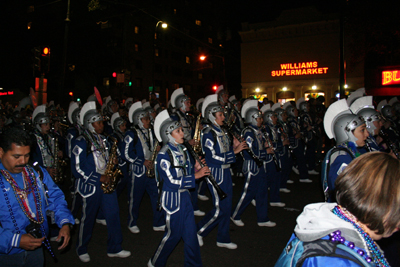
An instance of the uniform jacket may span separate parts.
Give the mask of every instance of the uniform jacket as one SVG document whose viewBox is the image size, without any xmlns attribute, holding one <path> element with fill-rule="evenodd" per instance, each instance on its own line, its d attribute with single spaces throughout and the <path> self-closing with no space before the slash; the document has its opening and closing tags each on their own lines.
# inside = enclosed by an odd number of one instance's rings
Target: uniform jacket
<svg viewBox="0 0 400 267">
<path fill-rule="evenodd" d="M 0 254 L 15 254 L 25 251 L 19 247 L 21 238 L 21 235 L 26 234 L 25 228 L 31 223 L 21 208 L 16 198 L 12 187 L 0 172 L 0 184 L 2 191 L 0 194 L 0 221 L 1 225 L 0 230 Z M 48 231 L 48 224 L 46 215 L 46 211 L 53 211 L 54 213 L 55 222 L 60 229 L 64 224 L 69 223 L 74 224 L 74 219 L 67 206 L 63 193 L 53 181 L 47 171 L 42 167 L 43 177 L 43 183 L 36 171 L 33 171 L 39 190 L 41 201 L 42 213 L 44 217 L 43 225 L 47 235 Z M 22 173 L 18 174 L 12 174 L 10 173 L 21 189 L 23 186 Z M 34 206 L 34 199 L 32 193 L 29 193 L 28 198 L 32 211 L 36 213 L 36 209 Z M 45 196 L 45 188 L 44 183 L 48 189 L 48 196 Z M 11 207 L 15 223 L 15 225 L 9 210 Z M 5 169 L 2 163 L 0 163 L 0 169 L 4 170 Z M 18 227 L 20 233 L 17 233 L 16 227 Z"/>
</svg>

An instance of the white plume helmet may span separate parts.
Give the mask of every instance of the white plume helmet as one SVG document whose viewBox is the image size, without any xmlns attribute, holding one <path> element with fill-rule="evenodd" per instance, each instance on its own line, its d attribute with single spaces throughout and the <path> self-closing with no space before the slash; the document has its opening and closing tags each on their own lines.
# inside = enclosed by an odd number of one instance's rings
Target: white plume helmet
<svg viewBox="0 0 400 267">
<path fill-rule="evenodd" d="M 366 92 L 364 87 L 360 88 L 358 88 L 358 89 L 354 91 L 356 92 L 360 92 L 364 95 L 362 96 L 366 96 Z"/>
<path fill-rule="evenodd" d="M 30 105 L 32 108 L 33 104 L 32 106 L 32 101 L 30 97 L 28 97 L 30 96 L 26 97 L 19 101 L 19 105 L 18 105 L 17 109 L 20 110 L 23 108 L 26 108 L 26 106 Z"/>
<path fill-rule="evenodd" d="M 353 92 L 352 92 L 347 99 L 347 102 L 348 106 L 351 106 L 353 102 L 359 98 L 364 96 L 365 94 L 365 89 L 364 92 L 361 90 L 357 90 Z"/>
<path fill-rule="evenodd" d="M 88 111 L 95 110 L 96 110 L 96 103 L 95 101 L 92 101 L 85 103 L 82 108 L 80 114 L 80 119 L 81 125 L 84 125 L 84 119 L 85 115 Z"/>
<path fill-rule="evenodd" d="M 374 109 L 373 102 L 373 97 L 371 96 L 364 96 L 357 99 L 351 104 L 350 109 L 354 114 L 358 114 L 359 111 L 366 108 Z"/>
<path fill-rule="evenodd" d="M 79 104 L 76 102 L 71 102 L 69 106 L 68 113 L 68 119 L 71 124 L 74 124 L 73 113 L 78 109 L 79 111 Z"/>
<path fill-rule="evenodd" d="M 87 102 L 95 101 L 96 103 L 97 99 L 95 95 L 95 94 L 93 94 L 89 96 L 87 100 Z"/>
<path fill-rule="evenodd" d="M 144 110 L 151 109 L 152 109 L 150 103 L 151 102 L 144 102 L 146 103 L 142 103 L 142 107 Z"/>
<path fill-rule="evenodd" d="M 216 89 L 215 94 L 217 94 L 217 95 L 222 91 L 224 90 L 224 86 L 223 85 L 219 85 L 221 86 L 218 86 L 217 91 Z"/>
<path fill-rule="evenodd" d="M 279 102 L 277 103 L 276 103 L 270 108 L 274 111 L 279 108 L 281 108 L 281 104 Z"/>
<path fill-rule="evenodd" d="M 130 108 L 128 114 L 129 121 L 132 123 L 134 123 L 134 118 L 133 120 L 134 113 L 136 113 L 138 111 L 144 111 L 142 107 L 142 102 L 138 101 L 138 102 L 133 103 Z"/>
<path fill-rule="evenodd" d="M 286 110 L 288 107 L 292 106 L 292 105 L 289 101 L 285 103 L 282 107 L 282 109 Z"/>
<path fill-rule="evenodd" d="M 185 101 L 189 99 L 191 99 L 184 93 L 183 88 L 179 88 L 175 90 L 174 91 L 171 96 L 171 104 L 173 108 L 180 109 L 183 107 Z"/>
<path fill-rule="evenodd" d="M 247 111 L 252 108 L 257 108 L 258 110 L 258 100 L 250 100 L 246 102 L 243 106 L 241 110 L 241 114 L 242 118 L 245 118 L 246 116 Z"/>
<path fill-rule="evenodd" d="M 154 124 L 154 132 L 156 136 L 160 143 L 161 142 L 167 143 L 168 142 L 174 142 L 174 138 L 170 134 L 176 129 L 181 126 L 180 122 L 176 121 L 173 120 L 169 115 L 168 110 L 164 110 L 158 114 L 155 119 Z"/>
<path fill-rule="evenodd" d="M 200 111 L 202 103 L 204 102 L 204 98 L 200 98 L 196 103 L 196 108 L 200 113 L 201 111 L 201 109 Z"/>
<path fill-rule="evenodd" d="M 381 101 L 380 101 L 377 106 L 377 110 L 380 112 L 381 112 L 383 107 L 387 105 L 388 105 L 388 103 L 386 99 L 385 99 Z"/>
<path fill-rule="evenodd" d="M 213 113 L 220 112 L 224 112 L 224 108 L 220 105 L 218 99 L 218 95 L 216 94 L 210 94 L 212 95 L 208 95 L 204 100 L 202 107 L 202 116 L 206 119 L 213 123 L 215 123 L 216 118 L 214 117 Z"/>
<path fill-rule="evenodd" d="M 123 123 L 124 121 L 122 117 L 121 118 L 119 112 L 115 112 L 112 116 L 110 122 L 113 129 L 114 130 L 119 130 L 117 129 L 115 128 L 117 127 Z M 117 126 L 116 123 L 119 119 L 120 122 L 118 124 Z"/>
<path fill-rule="evenodd" d="M 128 107 L 132 104 L 133 100 L 133 99 L 134 98 L 130 97 L 126 99 L 124 103 L 125 106 Z"/>
<path fill-rule="evenodd" d="M 325 114 L 324 119 L 324 128 L 327 135 L 329 139 L 335 138 L 334 133 L 334 129 L 333 129 L 336 119 L 341 116 L 345 114 L 352 114 L 352 112 L 350 111 L 346 101 L 346 99 L 340 99 L 329 106 Z"/>
<path fill-rule="evenodd" d="M 43 105 L 37 106 L 33 112 L 32 117 L 32 122 L 35 123 L 35 120 L 37 116 L 44 116 L 46 113 L 46 106 L 44 103 Z"/>
<path fill-rule="evenodd" d="M 271 105 L 270 104 L 266 104 L 262 106 L 261 109 L 260 109 L 263 114 L 267 111 L 270 110 L 271 110 Z"/>
<path fill-rule="evenodd" d="M 239 101 L 237 100 L 235 95 L 231 95 L 233 96 L 229 97 L 229 101 L 234 104 L 233 102 L 235 101 Z"/>
<path fill-rule="evenodd" d="M 299 111 L 300 109 L 300 104 L 303 104 L 301 103 L 306 102 L 305 98 L 303 97 L 301 98 L 299 98 L 296 102 L 296 106 Z"/>
</svg>

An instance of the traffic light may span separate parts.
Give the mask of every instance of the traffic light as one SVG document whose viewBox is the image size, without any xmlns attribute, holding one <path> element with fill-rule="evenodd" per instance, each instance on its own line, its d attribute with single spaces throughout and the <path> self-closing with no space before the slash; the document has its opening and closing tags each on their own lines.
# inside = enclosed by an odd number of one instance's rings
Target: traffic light
<svg viewBox="0 0 400 267">
<path fill-rule="evenodd" d="M 41 47 L 40 67 L 40 72 L 43 74 L 45 74 L 49 72 L 50 62 L 50 48 L 46 46 L 42 46 L 44 47 Z"/>
<path fill-rule="evenodd" d="M 217 87 L 219 86 L 215 85 L 211 88 L 215 91 L 219 88 Z"/>
<path fill-rule="evenodd" d="M 128 86 L 132 86 L 132 82 L 130 81 L 129 80 Z"/>
<path fill-rule="evenodd" d="M 73 95 L 73 92 L 69 92 L 69 94 L 72 98 Z"/>
<path fill-rule="evenodd" d="M 41 48 L 39 47 L 35 47 L 32 49 L 33 55 L 33 69 L 35 72 L 39 72 L 41 64 L 40 65 L 41 59 Z"/>
<path fill-rule="evenodd" d="M 116 78 L 117 77 L 117 73 L 115 72 L 113 72 L 112 75 L 112 77 Z"/>
</svg>

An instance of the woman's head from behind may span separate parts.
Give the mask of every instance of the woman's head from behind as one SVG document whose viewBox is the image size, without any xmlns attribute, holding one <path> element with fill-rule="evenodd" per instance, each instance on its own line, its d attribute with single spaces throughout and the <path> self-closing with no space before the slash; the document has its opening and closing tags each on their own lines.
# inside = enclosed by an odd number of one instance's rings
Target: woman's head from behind
<svg viewBox="0 0 400 267">
<path fill-rule="evenodd" d="M 353 160 L 345 169 L 337 179 L 335 183 L 336 193 L 336 197 L 338 204 L 345 208 L 350 212 L 363 224 L 380 237 L 387 237 L 397 231 L 400 224 L 400 161 L 386 153 L 378 152 L 369 152 Z"/>
</svg>

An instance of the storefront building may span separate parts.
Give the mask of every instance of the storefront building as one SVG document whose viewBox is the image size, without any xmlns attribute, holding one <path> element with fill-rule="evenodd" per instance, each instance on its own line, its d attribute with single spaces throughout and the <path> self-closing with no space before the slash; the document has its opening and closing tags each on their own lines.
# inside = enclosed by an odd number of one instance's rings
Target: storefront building
<svg viewBox="0 0 400 267">
<path fill-rule="evenodd" d="M 328 103 L 330 99 L 338 95 L 339 84 L 340 23 L 338 14 L 322 14 L 312 7 L 284 11 L 275 21 L 263 23 L 252 24 L 244 23 L 240 33 L 242 40 L 241 50 L 242 74 L 242 97 L 246 98 L 252 96 L 260 100 L 266 97 L 270 100 L 282 103 L 304 97 L 316 97 L 320 95 L 324 95 Z M 346 94 L 364 86 L 364 62 L 351 66 L 346 65 Z M 347 55 L 345 45 L 345 60 Z"/>
</svg>

